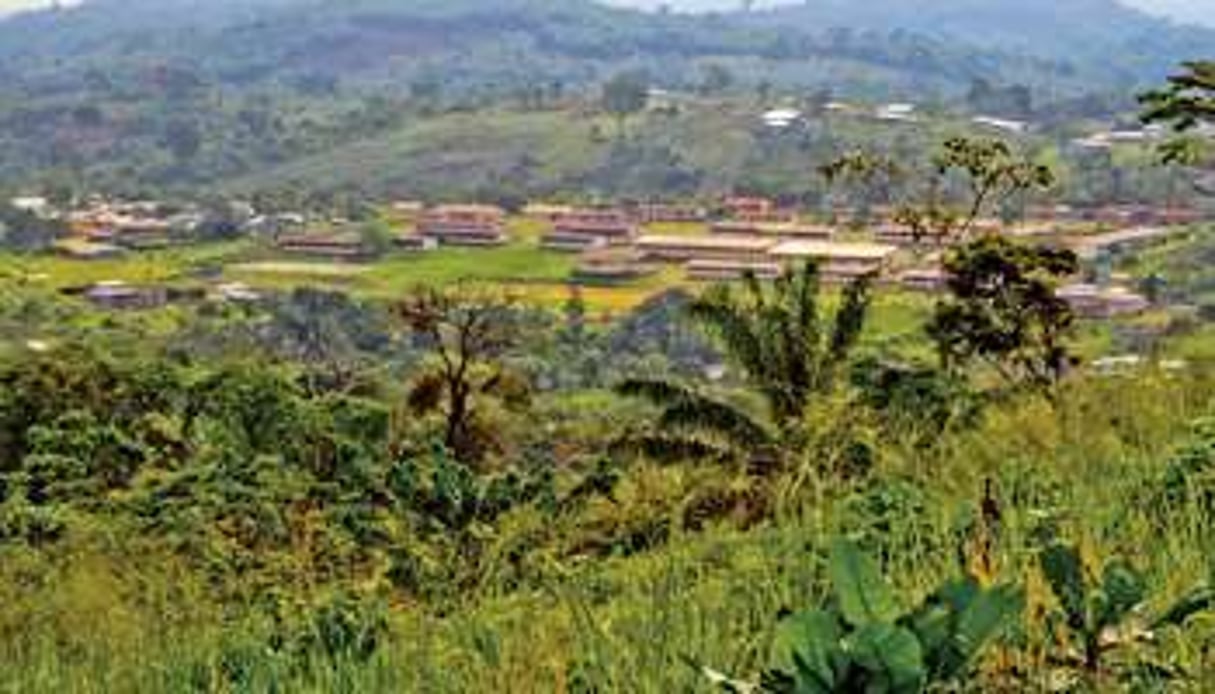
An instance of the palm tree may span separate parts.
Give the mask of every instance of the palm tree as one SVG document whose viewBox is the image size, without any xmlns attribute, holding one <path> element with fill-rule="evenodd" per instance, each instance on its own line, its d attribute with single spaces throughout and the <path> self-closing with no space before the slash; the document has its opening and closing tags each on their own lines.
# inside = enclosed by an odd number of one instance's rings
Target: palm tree
<svg viewBox="0 0 1215 694">
<path fill-rule="evenodd" d="M 815 398 L 831 393 L 861 334 L 870 303 L 870 277 L 848 284 L 830 325 L 824 325 L 820 302 L 821 284 L 817 266 L 811 263 L 766 285 L 748 274 L 740 291 L 727 284 L 715 285 L 689 307 L 691 317 L 718 338 L 729 360 L 740 370 L 747 383 L 746 392 L 733 395 L 750 395 L 754 405 L 741 404 L 741 397 L 723 397 L 693 385 L 658 379 L 631 379 L 617 386 L 622 395 L 644 398 L 664 408 L 661 415 L 648 431 L 626 435 L 620 445 L 660 460 L 676 460 L 696 457 L 768 465 L 778 463 L 803 430 L 806 411 Z"/>
</svg>

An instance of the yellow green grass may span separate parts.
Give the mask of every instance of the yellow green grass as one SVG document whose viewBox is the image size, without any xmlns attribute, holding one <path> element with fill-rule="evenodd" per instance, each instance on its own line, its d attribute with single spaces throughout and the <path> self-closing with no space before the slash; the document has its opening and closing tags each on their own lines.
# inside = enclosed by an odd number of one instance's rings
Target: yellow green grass
<svg viewBox="0 0 1215 694">
<path fill-rule="evenodd" d="M 975 552 L 960 529 L 972 517 L 990 479 L 1000 500 L 1001 524 L 991 557 L 998 578 L 1028 586 L 1029 609 L 1022 622 L 1030 647 L 986 659 L 981 671 L 1017 668 L 1033 677 L 1046 663 L 1031 647 L 1045 637 L 1040 612 L 1051 604 L 1035 567 L 1038 536 L 1046 526 L 1081 546 L 1089 558 L 1125 557 L 1149 576 L 1153 606 L 1163 604 L 1210 578 L 1210 520 L 1193 499 L 1166 506 L 1143 503 L 1158 488 L 1167 459 L 1188 439 L 1188 422 L 1207 412 L 1214 390 L 1209 379 L 1146 374 L 1136 380 L 1074 381 L 1054 407 L 1032 398 L 1000 406 L 971 429 L 950 434 L 930 449 L 903 448 L 896 440 L 881 441 L 876 484 L 917 488 L 924 504 L 895 510 L 879 532 L 855 506 L 865 489 L 849 494 L 846 482 L 812 481 L 802 508 L 746 533 L 720 526 L 698 536 L 676 532 L 667 544 L 647 553 L 595 560 L 564 560 L 560 539 L 588 531 L 522 511 L 503 524 L 486 557 L 486 586 L 443 611 L 399 602 L 391 610 L 392 636 L 368 663 L 315 660 L 288 667 L 266 645 L 264 627 L 210 610 L 206 590 L 169 563 L 141 561 L 118 550 L 106 560 L 84 551 L 55 571 L 36 563 L 4 566 L 0 607 L 0 690 L 18 692 L 201 691 L 534 692 L 709 692 L 686 658 L 750 677 L 762 666 L 781 610 L 815 604 L 825 592 L 822 546 L 841 533 L 866 533 L 906 605 L 917 600 Z M 709 468 L 641 468 L 631 473 L 612 502 L 596 503 L 601 527 L 678 514 L 682 497 L 699 486 L 729 479 L 729 472 Z M 1204 617 L 1184 632 L 1161 633 L 1161 647 L 1171 662 L 1188 668 L 1201 684 L 1215 675 L 1202 645 L 1215 635 L 1215 623 Z M 555 541 L 553 552 L 530 559 L 531 586 L 514 592 L 494 588 L 493 573 L 520 543 Z M 38 581 L 16 581 L 23 574 L 43 577 Z M 822 451 L 806 449 L 808 461 Z"/>
</svg>

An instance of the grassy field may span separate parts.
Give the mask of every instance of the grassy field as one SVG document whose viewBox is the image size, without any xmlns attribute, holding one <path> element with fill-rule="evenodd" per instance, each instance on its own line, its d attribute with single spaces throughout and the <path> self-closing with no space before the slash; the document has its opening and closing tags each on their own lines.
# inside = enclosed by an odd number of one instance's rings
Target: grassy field
<svg viewBox="0 0 1215 694">
<path fill-rule="evenodd" d="M 1042 616 L 1050 604 L 1034 562 L 1044 529 L 1079 543 L 1093 561 L 1123 556 L 1148 575 L 1155 607 L 1212 578 L 1209 517 L 1194 498 L 1163 506 L 1143 503 L 1161 486 L 1166 465 L 1179 446 L 1195 442 L 1189 422 L 1205 414 L 1214 390 L 1209 379 L 1146 374 L 1137 380 L 1075 381 L 1055 408 L 1033 399 L 1001 406 L 977 425 L 920 450 L 885 441 L 875 481 L 860 487 L 841 483 L 805 490 L 805 506 L 746 534 L 723 527 L 698 535 L 675 534 L 654 551 L 590 562 L 564 562 L 559 554 L 531 559 L 529 588 L 511 593 L 489 589 L 439 611 L 401 603 L 391 609 L 392 635 L 368 661 L 301 660 L 265 648 L 266 625 L 228 621 L 206 610 L 205 587 L 176 579 L 172 565 L 147 564 L 139 572 L 78 556 L 53 590 L 1 580 L 0 641 L 0 690 L 16 692 L 204 691 L 582 692 L 712 692 L 686 663 L 688 659 L 752 677 L 766 659 L 778 613 L 816 603 L 826 590 L 822 547 L 841 533 L 863 538 L 909 605 L 973 555 L 965 529 L 989 480 L 1003 501 L 993 560 L 997 577 L 1027 586 L 1030 607 L 1021 626 L 1028 644 L 989 658 L 982 669 L 989 677 L 1016 670 L 1028 677 L 1024 691 L 1045 691 Z M 686 468 L 638 470 L 600 510 L 604 519 L 679 512 L 678 498 L 726 473 Z M 1199 692 L 1215 673 L 1206 650 L 1215 634 L 1215 621 L 1200 617 L 1187 631 L 1162 633 L 1159 647 L 1169 660 L 1195 674 Z M 494 551 L 508 552 L 518 542 L 577 532 L 524 511 L 505 522 Z M 1123 691 L 1112 683 L 1095 689 L 1078 686 L 1067 691 Z M 42 615 L 34 624 L 11 621 L 28 613 Z M 35 566 L 3 566 L 9 577 Z"/>
<path fill-rule="evenodd" d="M 55 289 L 89 284 L 102 281 L 125 281 L 131 283 L 163 283 L 186 279 L 194 271 L 222 266 L 242 258 L 256 246 L 252 241 L 235 241 L 129 254 L 121 258 L 98 260 L 80 260 L 46 254 L 32 255 L 0 254 L 0 276 L 15 280 L 41 284 Z"/>
</svg>

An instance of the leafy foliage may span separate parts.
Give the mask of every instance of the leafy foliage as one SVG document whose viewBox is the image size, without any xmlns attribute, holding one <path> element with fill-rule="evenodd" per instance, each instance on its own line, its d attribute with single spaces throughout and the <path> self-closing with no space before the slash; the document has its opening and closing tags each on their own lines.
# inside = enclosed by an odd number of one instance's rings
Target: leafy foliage
<svg viewBox="0 0 1215 694">
<path fill-rule="evenodd" d="M 1012 623 L 1024 607 L 1021 591 L 1011 586 L 983 587 L 973 578 L 945 583 L 913 611 L 901 613 L 894 594 L 873 563 L 855 544 L 840 540 L 833 545 L 828 566 L 835 599 L 827 608 L 796 613 L 782 621 L 773 645 L 772 668 L 764 673 L 759 692 L 914 692 L 955 683 L 965 677 L 983 651 Z M 725 680 L 726 689 L 736 691 L 747 689 L 746 685 Z"/>
<path fill-rule="evenodd" d="M 444 443 L 459 459 L 473 463 L 480 462 L 494 444 L 493 425 L 483 410 L 477 408 L 478 401 L 492 398 L 514 408 L 525 406 L 529 401 L 530 385 L 503 361 L 504 354 L 519 341 L 519 328 L 509 302 L 489 294 L 424 289 L 398 306 L 398 315 L 434 356 L 431 368 L 415 377 L 408 396 L 409 408 L 417 414 L 441 413 L 445 420 Z"/>
<path fill-rule="evenodd" d="M 1115 652 L 1152 642 L 1156 631 L 1171 627 L 1183 627 L 1190 618 L 1215 606 L 1215 593 L 1206 588 L 1195 589 L 1154 615 L 1147 612 L 1148 586 L 1145 576 L 1124 560 L 1114 560 L 1094 569 L 1087 565 L 1077 546 L 1055 543 L 1042 550 L 1040 557 L 1041 568 L 1058 602 L 1058 627 L 1069 637 L 1078 651 L 1063 661 L 1082 669 L 1089 675 L 1096 675 L 1105 664 L 1106 657 Z"/>
<path fill-rule="evenodd" d="M 1147 93 L 1140 98 L 1146 109 L 1142 118 L 1147 122 L 1164 122 L 1182 131 L 1194 128 L 1204 122 L 1215 122 L 1215 61 L 1192 61 L 1184 64 L 1185 72 L 1171 77 L 1167 88 Z"/>
<path fill-rule="evenodd" d="M 901 163 L 886 155 L 865 151 L 848 153 L 820 167 L 819 171 L 830 184 L 848 184 L 860 187 L 865 194 L 862 203 L 895 205 L 893 221 L 909 229 L 916 241 L 942 245 L 948 242 L 969 240 L 984 217 L 1004 210 L 1005 206 L 1020 196 L 1049 189 L 1056 181 L 1049 167 L 1031 161 L 1018 153 L 1004 140 L 985 138 L 955 137 L 946 140 L 928 165 L 919 170 Z"/>
<path fill-rule="evenodd" d="M 729 360 L 739 368 L 749 387 L 762 399 L 767 411 L 756 416 L 724 400 L 707 395 L 692 387 L 667 381 L 633 379 L 620 384 L 618 391 L 626 395 L 641 396 L 665 407 L 656 427 L 660 436 L 644 435 L 635 441 L 651 452 L 671 457 L 710 451 L 725 459 L 781 455 L 781 441 L 790 442 L 803 426 L 807 408 L 815 397 L 832 392 L 861 335 L 869 305 L 869 281 L 864 279 L 848 285 L 830 325 L 824 325 L 819 306 L 820 282 L 816 266 L 807 265 L 766 285 L 752 276 L 746 280 L 742 293 L 725 284 L 715 286 L 690 305 L 689 315 L 719 340 Z"/>
<path fill-rule="evenodd" d="M 1072 310 L 1065 300 L 1056 295 L 1056 282 L 1077 272 L 1078 262 L 1074 252 L 1019 244 L 998 236 L 986 236 L 949 252 L 945 261 L 950 297 L 939 303 L 927 330 L 936 344 L 943 363 L 947 368 L 956 368 L 977 360 L 989 365 L 1009 384 L 1045 388 L 1057 382 L 1072 363 L 1065 341 L 1074 321 Z"/>
</svg>

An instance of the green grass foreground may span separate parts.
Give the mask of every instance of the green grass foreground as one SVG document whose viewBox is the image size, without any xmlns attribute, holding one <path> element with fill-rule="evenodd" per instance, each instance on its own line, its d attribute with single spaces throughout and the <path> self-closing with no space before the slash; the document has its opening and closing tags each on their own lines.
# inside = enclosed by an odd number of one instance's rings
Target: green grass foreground
<svg viewBox="0 0 1215 694">
<path fill-rule="evenodd" d="M 858 537 L 878 555 L 906 605 L 918 599 L 963 563 L 979 559 L 966 530 L 990 478 L 1002 502 L 1000 532 L 991 557 L 995 577 L 1027 586 L 1024 647 L 986 657 L 980 672 L 991 679 L 1016 670 L 1041 691 L 1047 647 L 1035 626 L 1051 599 L 1034 567 L 1041 534 L 1049 531 L 1077 542 L 1090 557 L 1123 556 L 1149 575 L 1155 598 L 1163 602 L 1212 577 L 1212 517 L 1198 488 L 1160 503 L 1170 464 L 1185 447 L 1209 457 L 1212 441 L 1197 438 L 1191 423 L 1208 413 L 1215 386 L 1207 377 L 1156 374 L 1129 379 L 1077 380 L 1064 389 L 1056 409 L 1033 399 L 996 407 L 972 428 L 919 448 L 886 440 L 873 480 L 857 486 L 806 479 L 781 491 L 802 499 L 795 510 L 746 533 L 723 526 L 695 536 L 676 533 L 648 550 L 590 562 L 572 557 L 569 545 L 590 532 L 677 515 L 695 487 L 732 484 L 728 473 L 710 469 L 642 467 L 621 484 L 614 502 L 598 499 L 577 528 L 523 510 L 503 520 L 473 588 L 436 604 L 420 604 L 384 594 L 390 629 L 370 655 L 293 655 L 279 625 L 258 617 L 257 605 L 218 605 L 202 580 L 148 544 L 126 542 L 122 528 L 73 528 L 72 541 L 39 556 L 0 546 L 0 690 L 14 692 L 226 691 L 543 692 L 579 691 L 630 692 L 711 691 L 685 662 L 688 658 L 749 677 L 763 667 L 778 613 L 816 603 L 827 591 L 824 550 L 840 534 Z M 1215 621 L 1200 617 L 1189 630 L 1164 634 L 1161 652 L 1208 683 L 1215 675 L 1209 652 Z M 282 595 L 309 593 L 312 585 L 281 585 Z M 297 538 L 306 565 L 306 538 Z M 804 455 L 827 455 L 829 445 Z"/>
</svg>

